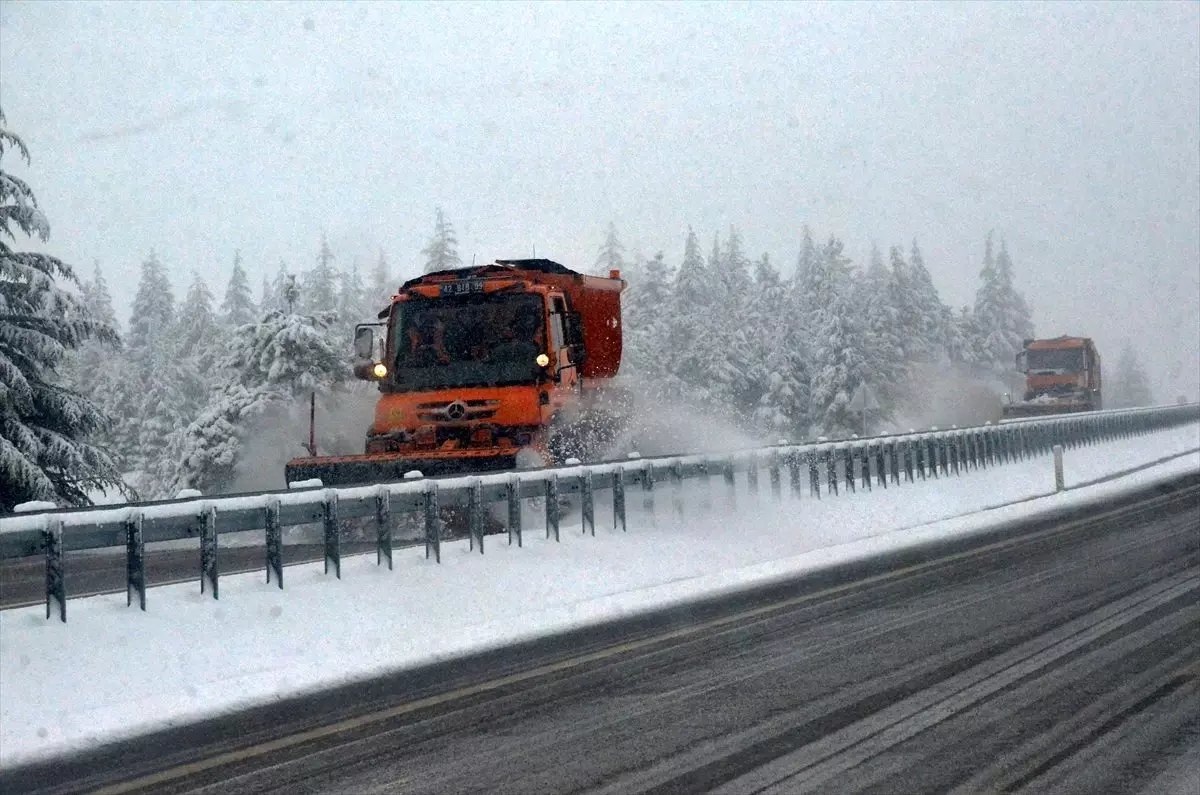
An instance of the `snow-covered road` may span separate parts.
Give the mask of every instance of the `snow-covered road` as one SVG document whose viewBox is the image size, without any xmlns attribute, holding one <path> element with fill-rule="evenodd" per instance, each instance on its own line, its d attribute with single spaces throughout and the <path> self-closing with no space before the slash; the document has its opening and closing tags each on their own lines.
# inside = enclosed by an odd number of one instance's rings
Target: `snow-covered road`
<svg viewBox="0 0 1200 795">
<path fill-rule="evenodd" d="M 324 575 L 320 563 L 290 567 L 285 591 L 266 585 L 261 574 L 223 576 L 219 603 L 199 593 L 199 584 L 165 586 L 149 592 L 149 612 L 126 608 L 124 595 L 72 600 L 70 622 L 46 621 L 42 607 L 0 612 L 0 766 L 41 758 L 311 690 L 683 602 L 704 595 L 728 592 L 948 535 L 973 532 L 1041 510 L 1102 500 L 1145 483 L 1200 469 L 1200 424 L 1066 452 L 1068 492 L 1054 496 L 1050 457 L 847 497 L 775 502 L 765 492 L 754 501 L 740 493 L 736 511 L 725 510 L 718 495 L 714 510 L 702 511 L 696 493 L 689 494 L 683 520 L 667 519 L 671 502 L 660 494 L 658 523 L 631 514 L 629 533 L 615 532 L 602 522 L 594 539 L 564 523 L 561 543 L 546 541 L 538 530 L 526 530 L 524 549 L 507 547 L 502 537 L 489 538 L 486 556 L 469 552 L 465 543 L 445 544 L 441 566 L 425 560 L 422 549 L 398 550 L 394 572 L 375 566 L 374 554 L 345 559 L 340 581 Z M 1139 472 L 1092 485 L 1080 485 L 1137 467 Z"/>
</svg>

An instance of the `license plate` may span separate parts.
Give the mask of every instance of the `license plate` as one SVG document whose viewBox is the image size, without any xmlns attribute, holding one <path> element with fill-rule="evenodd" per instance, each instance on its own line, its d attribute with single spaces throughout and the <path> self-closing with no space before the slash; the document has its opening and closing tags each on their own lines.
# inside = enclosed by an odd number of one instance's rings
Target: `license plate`
<svg viewBox="0 0 1200 795">
<path fill-rule="evenodd" d="M 459 280 L 461 281 L 447 282 L 440 285 L 440 295 L 444 297 L 466 295 L 483 293 L 483 286 L 484 284 L 482 280 Z"/>
</svg>

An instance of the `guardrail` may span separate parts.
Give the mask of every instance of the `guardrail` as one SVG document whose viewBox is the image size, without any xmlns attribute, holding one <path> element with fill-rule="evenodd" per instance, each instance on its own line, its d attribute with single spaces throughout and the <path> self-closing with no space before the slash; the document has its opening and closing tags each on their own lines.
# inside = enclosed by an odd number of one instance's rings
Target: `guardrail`
<svg viewBox="0 0 1200 795">
<path fill-rule="evenodd" d="M 283 587 L 283 527 L 318 524 L 323 528 L 325 570 L 341 577 L 341 540 L 351 519 L 374 524 L 378 562 L 391 568 L 398 515 L 415 515 L 423 525 L 426 557 L 440 562 L 444 507 L 465 511 L 471 544 L 483 554 L 485 518 L 492 505 L 504 504 L 508 543 L 522 544 L 522 500 L 543 498 L 546 537 L 559 538 L 561 496 L 578 495 L 583 532 L 595 534 L 595 494 L 610 491 L 614 526 L 626 531 L 626 499 L 631 488 L 642 493 L 644 509 L 654 516 L 655 494 L 663 483 L 673 487 L 673 510 L 682 513 L 681 486 L 686 479 L 710 485 L 718 477 L 729 499 L 736 499 L 739 478 L 751 494 L 758 494 L 763 470 L 773 499 L 782 499 L 785 476 L 791 497 L 812 499 L 939 478 L 1050 453 L 1055 446 L 1072 447 L 1141 434 L 1200 420 L 1200 404 L 1097 412 L 1009 423 L 793 445 L 788 443 L 731 453 L 633 458 L 624 461 L 479 475 L 416 479 L 370 486 L 282 491 L 95 508 L 51 510 L 0 518 L 0 559 L 45 555 L 47 619 L 56 603 L 61 620 L 66 621 L 65 551 L 125 547 L 127 562 L 127 603 L 146 609 L 145 543 L 199 538 L 201 591 L 219 597 L 218 540 L 222 534 L 264 531 L 266 578 Z"/>
</svg>

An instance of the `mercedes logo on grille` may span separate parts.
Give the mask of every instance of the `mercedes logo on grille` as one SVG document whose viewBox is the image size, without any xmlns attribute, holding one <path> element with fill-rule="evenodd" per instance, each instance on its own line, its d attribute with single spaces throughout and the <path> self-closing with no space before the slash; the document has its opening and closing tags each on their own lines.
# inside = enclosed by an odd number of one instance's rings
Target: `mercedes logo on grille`
<svg viewBox="0 0 1200 795">
<path fill-rule="evenodd" d="M 454 401 L 447 406 L 445 410 L 448 419 L 457 421 L 462 419 L 466 416 L 467 410 L 466 404 L 461 401 Z"/>
</svg>

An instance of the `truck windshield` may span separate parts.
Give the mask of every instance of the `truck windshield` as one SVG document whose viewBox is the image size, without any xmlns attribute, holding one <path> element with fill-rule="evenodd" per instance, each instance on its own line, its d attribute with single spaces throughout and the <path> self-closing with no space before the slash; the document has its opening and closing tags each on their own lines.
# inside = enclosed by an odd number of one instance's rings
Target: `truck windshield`
<svg viewBox="0 0 1200 795">
<path fill-rule="evenodd" d="M 393 322 L 395 359 L 394 373 L 396 384 L 406 390 L 533 383 L 540 369 L 535 358 L 545 350 L 542 300 L 536 295 L 476 294 L 466 296 L 407 302 L 400 305 Z"/>
<path fill-rule="evenodd" d="M 1084 370 L 1083 348 L 1068 348 L 1066 349 L 1036 349 L 1028 351 L 1027 367 L 1030 372 L 1048 371 L 1063 372 L 1078 372 Z"/>
</svg>

